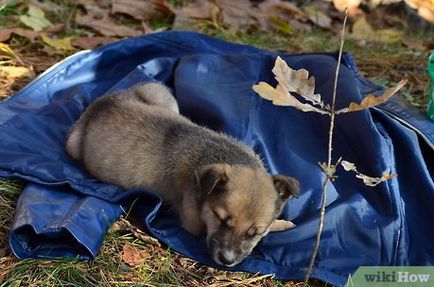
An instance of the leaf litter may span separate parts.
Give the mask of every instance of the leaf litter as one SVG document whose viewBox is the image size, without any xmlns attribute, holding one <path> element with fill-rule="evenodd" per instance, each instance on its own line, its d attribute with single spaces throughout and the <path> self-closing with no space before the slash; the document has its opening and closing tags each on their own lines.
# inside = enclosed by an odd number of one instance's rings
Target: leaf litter
<svg viewBox="0 0 434 287">
<path fill-rule="evenodd" d="M 27 26 L 38 32 L 43 30 L 46 28 L 53 26 L 53 25 L 46 17 L 45 19 L 45 14 L 43 10 L 31 4 L 29 4 L 27 13 L 19 17 L 20 21 Z"/>
</svg>

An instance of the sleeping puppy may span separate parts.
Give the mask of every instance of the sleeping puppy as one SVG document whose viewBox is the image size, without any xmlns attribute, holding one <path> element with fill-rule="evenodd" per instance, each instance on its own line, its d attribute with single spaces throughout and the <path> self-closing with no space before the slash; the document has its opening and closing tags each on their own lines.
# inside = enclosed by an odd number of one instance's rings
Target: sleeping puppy
<svg viewBox="0 0 434 287">
<path fill-rule="evenodd" d="M 145 188 L 160 194 L 165 202 L 169 203 L 174 209 L 183 227 L 188 231 L 196 235 L 206 235 L 209 253 L 215 262 L 228 266 L 232 266 L 242 261 L 268 232 L 288 229 L 294 226 L 290 221 L 277 220 L 286 201 L 292 196 L 299 196 L 299 185 L 296 179 L 280 175 L 270 176 L 266 171 L 259 157 L 251 150 L 235 139 L 195 124 L 179 114 L 178 106 L 174 98 L 166 87 L 157 83 L 145 83 L 119 93 L 102 97 L 89 106 L 72 128 L 67 140 L 66 149 L 70 156 L 81 162 L 90 173 L 102 181 L 120 186 L 127 189 L 138 188 Z"/>
</svg>

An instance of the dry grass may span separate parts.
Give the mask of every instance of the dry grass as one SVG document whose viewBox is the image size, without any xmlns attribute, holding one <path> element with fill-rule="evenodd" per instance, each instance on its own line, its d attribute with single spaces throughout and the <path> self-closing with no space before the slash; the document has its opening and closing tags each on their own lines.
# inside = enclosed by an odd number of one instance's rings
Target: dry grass
<svg viewBox="0 0 434 287">
<path fill-rule="evenodd" d="M 272 281 L 272 275 L 257 275 L 240 272 L 227 272 L 205 266 L 176 253 L 169 249 L 146 243 L 138 239 L 130 233 L 110 231 L 107 234 L 99 255 L 94 262 L 81 262 L 75 259 L 51 260 L 24 260 L 20 261 L 13 256 L 7 244 L 7 238 L 12 220 L 16 201 L 23 186 L 22 181 L 0 179 L 0 287 L 7 286 L 105 286 L 236 286 L 244 287 L 263 286 L 298 286 L 302 283 Z M 141 262 L 133 265 L 123 259 L 123 251 L 126 246 L 132 247 L 138 252 L 146 254 Z M 314 282 L 312 286 L 322 286 Z"/>
</svg>

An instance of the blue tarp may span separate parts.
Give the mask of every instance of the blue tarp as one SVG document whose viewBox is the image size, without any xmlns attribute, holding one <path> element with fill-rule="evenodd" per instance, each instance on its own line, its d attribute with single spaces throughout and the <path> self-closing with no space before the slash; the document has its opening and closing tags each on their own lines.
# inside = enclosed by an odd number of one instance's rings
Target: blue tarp
<svg viewBox="0 0 434 287">
<path fill-rule="evenodd" d="M 275 274 L 277 279 L 302 279 L 308 263 L 318 226 L 321 187 L 324 176 L 318 163 L 326 161 L 329 118 L 325 116 L 272 105 L 252 91 L 251 86 L 260 81 L 275 82 L 271 70 L 278 54 L 249 46 L 229 43 L 195 33 L 171 31 L 125 40 L 91 51 L 78 53 L 56 65 L 9 99 L 0 103 L 0 176 L 24 178 L 29 182 L 20 196 L 9 242 L 14 253 L 20 258 L 38 258 L 77 257 L 89 259 L 95 258 L 108 226 L 122 214 L 121 203 L 127 207 L 132 198 L 141 197 L 134 205 L 133 213 L 151 234 L 177 251 L 206 264 L 215 265 L 207 255 L 204 239 L 194 237 L 183 230 L 168 209 L 161 205 L 161 199 L 148 191 L 139 190 L 127 191 L 99 182 L 84 171 L 80 165 L 67 156 L 64 150 L 65 138 L 69 129 L 90 102 L 106 93 L 121 90 L 141 82 L 152 80 L 163 82 L 172 89 L 179 103 L 181 113 L 196 122 L 236 137 L 261 154 L 270 173 L 281 173 L 297 177 L 301 183 L 301 197 L 290 201 L 284 209 L 283 217 L 298 224 L 294 229 L 267 235 L 248 258 L 236 267 L 226 269 Z M 329 186 L 325 228 L 312 277 L 340 286 L 361 265 L 432 265 L 434 261 L 433 203 L 434 199 L 434 123 L 397 98 L 379 108 L 339 116 L 336 123 L 333 159 L 341 157 L 356 164 L 359 170 L 370 175 L 381 175 L 386 169 L 399 176 L 374 188 L 365 186 L 351 174 L 338 169 L 338 179 Z M 306 68 L 316 79 L 316 92 L 321 94 L 326 102 L 330 102 L 337 55 L 332 52 L 293 55 L 279 54 L 293 69 Z M 383 89 L 361 77 L 352 56 L 345 53 L 338 85 L 337 108 L 346 107 L 351 101 L 360 102 L 367 93 L 381 93 Z"/>
</svg>

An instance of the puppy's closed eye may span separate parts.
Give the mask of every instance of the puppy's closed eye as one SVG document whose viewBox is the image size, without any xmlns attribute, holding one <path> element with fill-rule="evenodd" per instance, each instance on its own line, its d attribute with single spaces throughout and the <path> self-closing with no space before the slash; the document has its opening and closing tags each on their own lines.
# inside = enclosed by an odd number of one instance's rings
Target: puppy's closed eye
<svg viewBox="0 0 434 287">
<path fill-rule="evenodd" d="M 234 226 L 234 223 L 232 218 L 230 214 L 229 214 L 222 208 L 215 208 L 217 209 L 213 210 L 214 214 L 223 226 L 230 228 Z"/>
<path fill-rule="evenodd" d="M 249 228 L 246 234 L 247 237 L 253 237 L 257 235 L 258 235 L 258 231 L 256 227 L 254 226 L 253 226 Z"/>
</svg>

